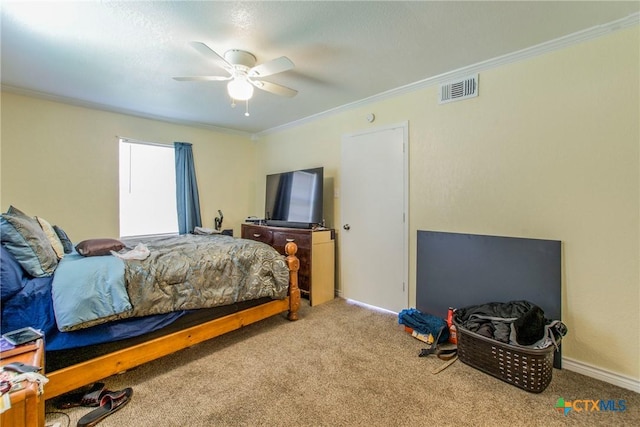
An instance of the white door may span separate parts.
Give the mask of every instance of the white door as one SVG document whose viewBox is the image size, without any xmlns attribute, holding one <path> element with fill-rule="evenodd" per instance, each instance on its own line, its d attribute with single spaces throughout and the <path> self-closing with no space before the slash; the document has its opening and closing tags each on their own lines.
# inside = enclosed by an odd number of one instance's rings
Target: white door
<svg viewBox="0 0 640 427">
<path fill-rule="evenodd" d="M 406 308 L 408 304 L 407 282 L 408 278 L 407 210 L 408 144 L 408 123 L 363 133 L 347 135 L 342 138 L 341 191 L 341 228 L 340 232 L 341 248 L 341 283 L 344 297 L 350 299 L 396 312 Z"/>
</svg>

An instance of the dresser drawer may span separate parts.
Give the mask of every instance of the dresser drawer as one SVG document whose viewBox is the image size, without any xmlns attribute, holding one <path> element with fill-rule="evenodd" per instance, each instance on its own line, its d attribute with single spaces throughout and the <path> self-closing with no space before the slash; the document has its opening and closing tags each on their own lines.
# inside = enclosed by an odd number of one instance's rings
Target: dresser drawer
<svg viewBox="0 0 640 427">
<path fill-rule="evenodd" d="M 298 285 L 302 292 L 310 292 L 311 272 L 311 242 L 312 240 L 311 233 L 307 231 L 301 232 L 293 230 L 273 230 L 273 241 L 272 246 L 279 252 L 284 254 L 284 248 L 288 242 L 294 242 L 297 246 L 297 250 L 296 255 L 300 262 L 300 268 L 298 272 Z"/>
<path fill-rule="evenodd" d="M 311 233 L 299 233 L 287 231 L 273 231 L 273 246 L 279 248 L 284 248 L 288 242 L 293 242 L 297 244 L 298 249 L 311 249 Z"/>
<path fill-rule="evenodd" d="M 298 285 L 303 294 L 308 296 L 311 305 L 322 303 L 334 297 L 334 230 L 317 231 L 308 229 L 299 229 L 249 224 L 241 224 L 241 238 L 263 242 L 271 246 L 279 253 L 285 255 L 285 245 L 291 241 L 297 245 L 296 255 L 299 261 L 298 280 Z"/>
<path fill-rule="evenodd" d="M 272 245 L 273 241 L 273 231 L 267 228 L 259 226 L 246 225 L 242 225 L 242 238 L 258 241 L 271 245 Z"/>
</svg>

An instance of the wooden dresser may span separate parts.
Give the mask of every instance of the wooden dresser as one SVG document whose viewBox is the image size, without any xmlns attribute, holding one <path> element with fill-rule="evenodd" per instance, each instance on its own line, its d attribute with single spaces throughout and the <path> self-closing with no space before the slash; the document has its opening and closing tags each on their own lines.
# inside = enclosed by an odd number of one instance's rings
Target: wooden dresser
<svg viewBox="0 0 640 427">
<path fill-rule="evenodd" d="M 298 250 L 296 254 L 300 261 L 300 269 L 298 273 L 299 287 L 303 294 L 309 297 L 310 305 L 317 305 L 333 299 L 335 295 L 335 230 L 315 230 L 265 226 L 250 224 L 241 224 L 241 237 L 262 242 L 273 246 L 279 253 L 284 254 L 284 248 L 287 242 L 292 241 L 297 244 Z"/>
<path fill-rule="evenodd" d="M 10 393 L 11 408 L 4 412 L 0 416 L 0 426 L 23 427 L 43 427 L 45 422 L 44 395 L 38 394 L 38 386 L 36 383 L 24 382 L 26 386 L 22 389 Z M 19 354 L 11 355 L 16 349 L 0 353 L 0 364 L 5 365 L 12 362 L 21 362 L 30 365 L 43 367 L 43 370 L 39 372 L 44 374 L 44 342 L 41 338 L 34 343 L 30 344 L 24 344 L 24 349 L 29 349 Z"/>
</svg>

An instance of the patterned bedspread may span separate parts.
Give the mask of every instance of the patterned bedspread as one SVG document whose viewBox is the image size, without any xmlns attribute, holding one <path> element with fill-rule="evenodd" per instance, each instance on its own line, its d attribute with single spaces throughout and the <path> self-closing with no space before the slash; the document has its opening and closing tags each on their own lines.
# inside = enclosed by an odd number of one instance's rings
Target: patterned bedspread
<svg viewBox="0 0 640 427">
<path fill-rule="evenodd" d="M 96 313 L 63 325 L 57 324 L 61 330 L 76 330 L 112 320 L 158 314 L 181 310 L 215 307 L 265 297 L 280 299 L 287 297 L 289 274 L 284 256 L 279 254 L 271 247 L 263 243 L 220 235 L 207 236 L 197 235 L 180 235 L 149 240 L 123 240 L 131 248 L 141 241 L 149 248 L 151 254 L 144 260 L 124 260 L 124 284 L 130 304 L 127 310 L 115 310 L 110 313 Z M 63 280 L 54 276 L 54 308 L 57 300 L 68 302 L 68 297 L 61 293 L 72 286 L 61 284 Z M 100 296 L 92 297 L 84 292 L 83 298 L 89 301 Z M 84 305 L 75 303 L 76 307 Z"/>
<path fill-rule="evenodd" d="M 165 238 L 146 244 L 152 254 L 143 261 L 126 261 L 125 279 L 130 300 L 133 306 L 132 315 L 139 316 L 181 310 L 227 305 L 232 303 L 266 297 L 281 299 L 287 296 L 289 275 L 284 256 L 277 253 L 272 247 L 254 241 L 219 235 L 209 236 L 187 235 Z"/>
</svg>

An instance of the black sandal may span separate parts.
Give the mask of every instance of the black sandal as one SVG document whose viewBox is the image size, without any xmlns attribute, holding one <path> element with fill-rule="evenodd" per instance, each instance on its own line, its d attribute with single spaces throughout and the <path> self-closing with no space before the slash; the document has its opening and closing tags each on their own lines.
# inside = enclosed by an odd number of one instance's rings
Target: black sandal
<svg viewBox="0 0 640 427">
<path fill-rule="evenodd" d="M 91 427 L 95 425 L 106 417 L 119 410 L 129 402 L 133 393 L 132 388 L 125 388 L 125 389 L 118 391 L 104 393 L 103 397 L 101 398 L 99 407 L 86 414 L 78 420 L 77 427 Z"/>
<path fill-rule="evenodd" d="M 96 407 L 99 406 L 100 398 L 105 390 L 105 384 L 97 381 L 91 388 L 76 392 L 72 392 L 61 396 L 56 404 L 56 408 L 61 409 L 67 409 L 80 406 Z"/>
</svg>

